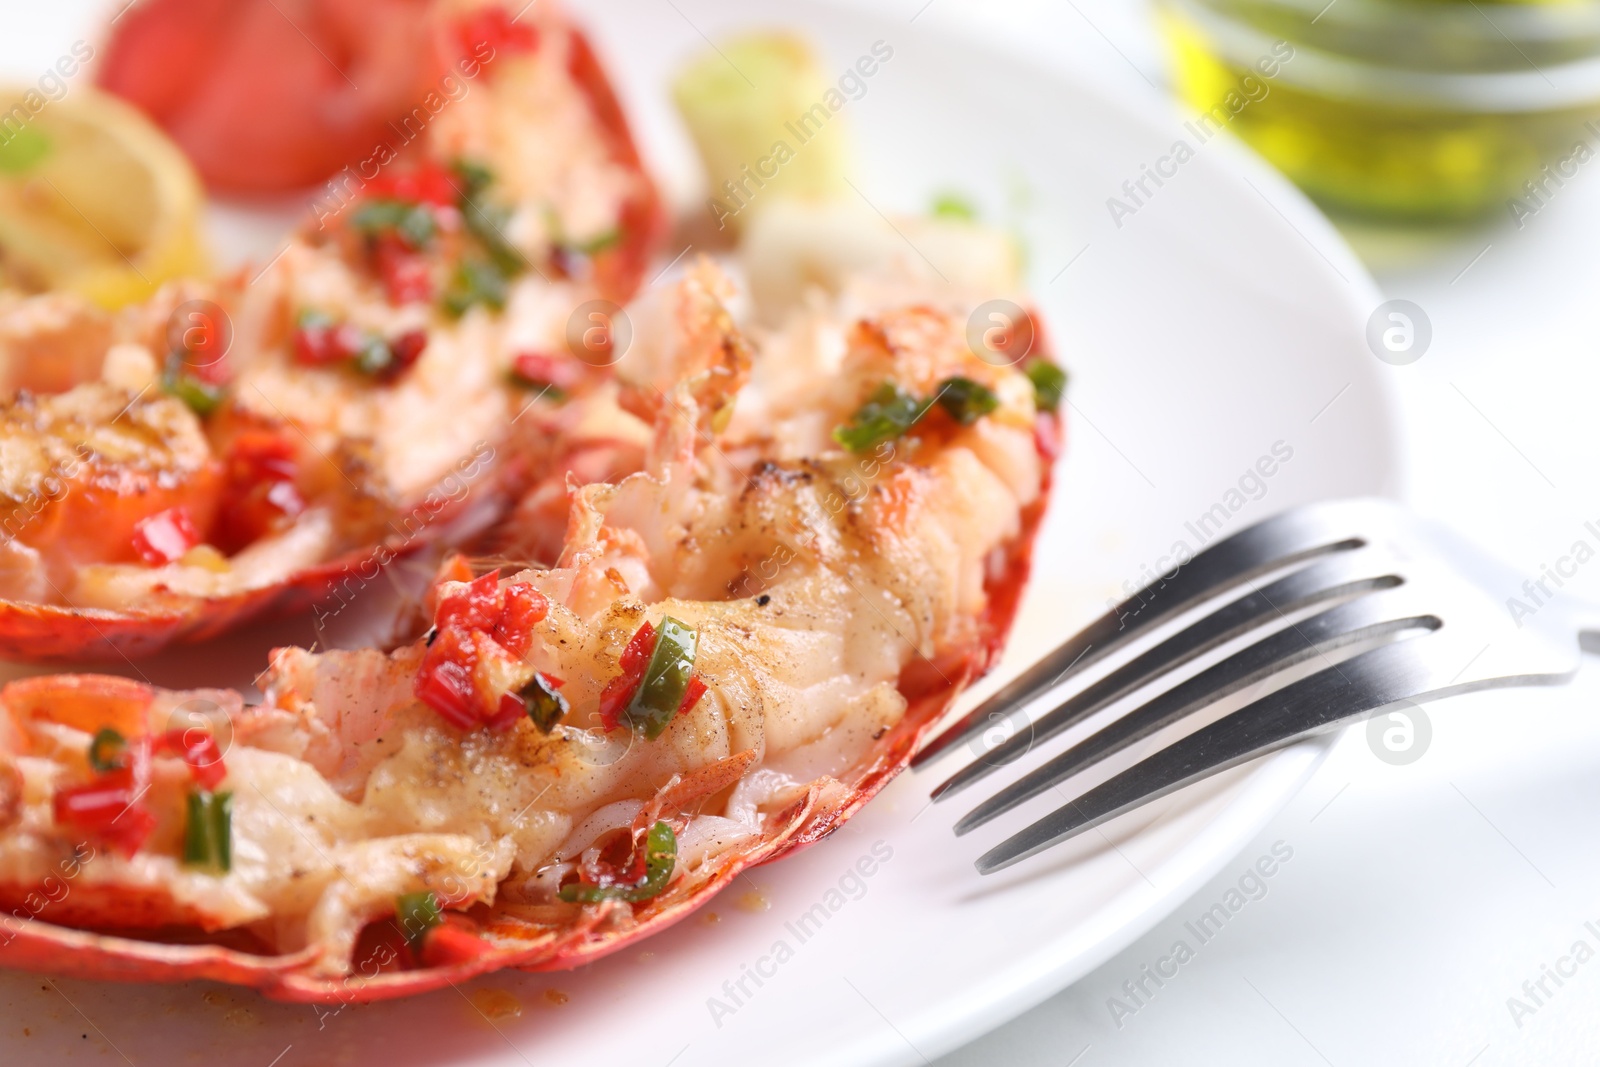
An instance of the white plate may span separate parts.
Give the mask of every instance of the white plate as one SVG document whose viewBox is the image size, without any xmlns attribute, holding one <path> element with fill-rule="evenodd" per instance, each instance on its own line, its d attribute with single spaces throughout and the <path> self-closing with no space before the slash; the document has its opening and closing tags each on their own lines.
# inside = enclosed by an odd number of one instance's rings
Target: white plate
<svg viewBox="0 0 1600 1067">
<path fill-rule="evenodd" d="M 1398 491 L 1394 416 L 1362 337 L 1377 291 L 1326 222 L 1277 176 L 1235 145 L 1213 139 L 1117 228 L 1105 201 L 1171 149 L 1182 123 L 1172 114 L 942 38 L 924 28 L 786 0 L 743 2 L 734 13 L 692 0 L 606 0 L 589 13 L 648 150 L 682 200 L 695 196 L 692 158 L 662 92 L 671 71 L 710 36 L 746 24 L 805 27 L 841 73 L 881 39 L 895 52 L 845 108 L 863 151 L 862 189 L 879 207 L 920 210 L 937 190 L 959 190 L 1026 235 L 1035 287 L 1072 376 L 1069 449 L 1030 591 L 1001 677 L 1054 644 L 1181 542 L 1191 551 L 1216 535 L 1200 516 L 1223 516 L 1229 532 L 1281 508 L 1320 497 Z M 1125 947 L 1224 866 L 1302 784 L 1326 749 L 1302 745 L 1208 782 L 1002 875 L 979 880 L 970 861 L 1018 820 L 958 841 L 949 831 L 959 805 L 925 806 L 935 775 L 903 776 L 846 829 L 807 853 L 748 876 L 748 884 L 659 938 L 574 974 L 491 976 L 455 992 L 332 1013 L 211 986 L 131 987 L 0 974 L 0 1062 L 232 1063 L 282 1067 L 344 1063 L 513 1065 L 525 1063 L 886 1065 L 922 1062 L 1023 1011 Z M 465 998 L 483 987 L 510 992 L 524 1009 L 491 1026 Z M 66 40 L 35 39 L 17 74 L 45 64 Z M 1256 487 L 1247 475 L 1275 446 L 1293 453 Z"/>
</svg>

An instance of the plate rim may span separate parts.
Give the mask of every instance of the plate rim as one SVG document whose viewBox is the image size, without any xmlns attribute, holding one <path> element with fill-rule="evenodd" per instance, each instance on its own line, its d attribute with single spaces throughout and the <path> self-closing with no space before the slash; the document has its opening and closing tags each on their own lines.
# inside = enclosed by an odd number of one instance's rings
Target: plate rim
<svg viewBox="0 0 1600 1067">
<path fill-rule="evenodd" d="M 834 1061 L 865 1067 L 910 1067 L 946 1055 L 1001 1027 L 1084 978 L 1144 936 L 1222 871 L 1306 787 L 1348 727 L 1265 756 L 1242 780 L 1240 789 L 1205 827 L 1163 862 L 1156 872 L 1188 867 L 1170 889 L 1162 890 L 1088 950 L 1055 967 L 1019 975 L 1014 967 L 974 988 L 896 1020 L 895 1030 L 905 1032 L 898 1054 L 881 1055 L 870 1037 L 840 1047 Z M 1252 187 L 1274 212 L 1291 248 L 1297 239 L 1346 279 L 1346 287 L 1327 286 L 1356 325 L 1385 299 L 1378 284 L 1331 220 L 1296 186 L 1229 130 L 1208 164 L 1220 178 Z M 944 48 L 975 55 L 985 62 L 1006 64 L 1031 76 L 1064 84 L 1077 96 L 1093 100 L 1107 114 L 1126 118 L 1149 134 L 1183 122 L 1182 104 L 1132 77 L 1121 80 L 1116 95 L 1095 91 L 1091 73 L 999 47 L 992 39 L 958 40 L 950 21 L 916 27 Z M 1397 386 L 1374 365 L 1364 366 L 1384 443 L 1386 495 L 1403 502 L 1411 496 L 1412 468 L 1403 445 L 1405 429 Z M 833 16 L 872 22 L 886 22 L 880 8 L 865 10 L 844 0 L 790 0 L 796 25 L 803 25 L 805 8 L 823 9 Z M 960 1005 L 977 1001 L 978 1007 L 962 1012 Z"/>
</svg>

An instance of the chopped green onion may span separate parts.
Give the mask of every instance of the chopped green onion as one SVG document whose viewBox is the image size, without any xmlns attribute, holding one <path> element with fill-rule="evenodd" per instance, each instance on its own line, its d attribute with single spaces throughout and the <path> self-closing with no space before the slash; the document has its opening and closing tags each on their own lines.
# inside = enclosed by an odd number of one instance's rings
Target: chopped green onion
<svg viewBox="0 0 1600 1067">
<path fill-rule="evenodd" d="M 493 171 L 482 163 L 464 159 L 457 159 L 453 165 L 453 169 L 465 186 L 464 199 L 474 197 L 493 182 Z"/>
<path fill-rule="evenodd" d="M 892 382 L 884 382 L 867 402 L 854 413 L 849 424 L 836 428 L 833 433 L 835 441 L 853 453 L 865 451 L 881 443 L 898 437 L 905 433 L 925 415 L 930 405 L 905 392 Z"/>
<path fill-rule="evenodd" d="M 93 738 L 88 750 L 88 761 L 93 770 L 103 774 L 123 767 L 123 759 L 127 746 L 126 739 L 117 730 L 107 727 L 100 730 Z"/>
<path fill-rule="evenodd" d="M 315 329 L 331 329 L 337 325 L 337 320 L 331 315 L 326 312 L 309 307 L 301 309 L 297 316 L 296 321 L 297 328 L 302 330 Z"/>
<path fill-rule="evenodd" d="M 971 425 L 983 416 L 992 412 L 998 407 L 999 398 L 992 390 L 980 383 L 966 377 L 956 376 L 943 381 L 936 396 L 937 403 L 960 424 L 964 426 Z"/>
<path fill-rule="evenodd" d="M 495 266 L 507 276 L 512 276 L 526 269 L 527 261 L 520 251 L 511 244 L 504 232 L 511 219 L 512 212 L 510 208 L 501 204 L 468 202 L 462 206 L 463 216 L 467 229 L 485 248 Z"/>
<path fill-rule="evenodd" d="M 425 204 L 411 204 L 401 200 L 372 200 L 363 204 L 351 215 L 350 225 L 359 232 L 369 235 L 375 235 L 388 231 L 396 232 L 413 248 L 422 248 L 431 241 L 437 230 L 437 222 L 432 208 Z"/>
<path fill-rule="evenodd" d="M 966 221 L 975 221 L 978 213 L 970 202 L 957 194 L 943 193 L 935 197 L 932 205 L 931 214 L 936 218 L 945 218 Z"/>
<path fill-rule="evenodd" d="M 400 923 L 401 931 L 413 950 L 420 951 L 421 943 L 427 932 L 443 922 L 441 905 L 433 892 L 425 890 L 398 896 L 396 902 L 396 918 Z"/>
<path fill-rule="evenodd" d="M 444 296 L 444 307 L 452 314 L 459 317 L 478 304 L 484 304 L 495 310 L 503 309 L 507 295 L 507 274 L 494 263 L 485 260 L 469 259 L 461 263 L 451 284 Z"/>
<path fill-rule="evenodd" d="M 621 239 L 621 231 L 617 226 L 612 228 L 596 236 L 583 241 L 572 242 L 568 245 L 574 250 L 588 256 L 593 256 L 617 244 Z"/>
<path fill-rule="evenodd" d="M 517 693 L 524 703 L 529 718 L 542 733 L 549 734 L 569 710 L 568 702 L 556 689 L 548 684 L 540 673 L 536 672 L 530 682 Z"/>
<path fill-rule="evenodd" d="M 1040 410 L 1053 412 L 1057 409 L 1064 395 L 1068 380 L 1066 372 L 1051 360 L 1043 357 L 1034 357 L 1025 363 L 1023 369 L 1033 386 L 1036 400 L 1036 405 Z"/>
<path fill-rule="evenodd" d="M 646 843 L 646 874 L 641 881 L 633 885 L 598 886 L 575 883 L 561 887 L 558 893 L 559 898 L 568 902 L 592 903 L 608 900 L 622 900 L 630 902 L 640 902 L 658 895 L 667 887 L 676 865 L 677 851 L 676 837 L 670 825 L 664 821 L 657 821 L 648 832 Z"/>
<path fill-rule="evenodd" d="M 214 793 L 197 791 L 189 794 L 183 858 L 186 865 L 205 867 L 226 874 L 231 868 L 231 792 Z"/>
<path fill-rule="evenodd" d="M 510 373 L 510 378 L 513 383 L 523 388 L 537 393 L 536 400 L 543 400 L 558 404 L 563 403 L 569 398 L 565 390 L 545 380 L 527 377 L 514 369 Z"/>
<path fill-rule="evenodd" d="M 697 632 L 669 616 L 662 620 L 654 649 L 647 664 L 642 679 L 622 717 L 629 726 L 653 740 L 660 736 L 676 715 L 689 686 L 697 650 Z"/>
<path fill-rule="evenodd" d="M 197 415 L 204 417 L 213 413 L 221 404 L 225 394 L 223 389 L 219 386 L 204 382 L 183 370 L 181 359 L 175 356 L 170 358 L 162 374 L 160 383 L 164 392 L 180 400 Z"/>
<path fill-rule="evenodd" d="M 369 335 L 363 339 L 362 345 L 355 358 L 356 367 L 361 373 L 373 377 L 377 377 L 389 371 L 396 361 L 391 347 L 381 336 Z"/>
</svg>

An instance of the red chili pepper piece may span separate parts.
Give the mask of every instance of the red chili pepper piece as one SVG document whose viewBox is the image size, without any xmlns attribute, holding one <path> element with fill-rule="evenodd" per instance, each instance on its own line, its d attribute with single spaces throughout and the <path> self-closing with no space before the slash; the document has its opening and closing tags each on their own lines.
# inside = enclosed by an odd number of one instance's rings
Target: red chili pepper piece
<svg viewBox="0 0 1600 1067">
<path fill-rule="evenodd" d="M 440 596 L 435 611 L 435 632 L 416 682 L 416 696 L 457 726 L 465 730 L 481 724 L 495 730 L 507 729 L 526 714 L 526 708 L 517 694 L 480 694 L 477 690 L 476 671 L 479 655 L 506 655 L 520 660 L 531 648 L 533 627 L 548 615 L 549 600 L 528 582 L 512 582 L 501 588 L 497 570 L 472 580 Z"/>
<path fill-rule="evenodd" d="M 399 236 L 385 233 L 378 238 L 374 251 L 374 260 L 377 272 L 389 301 L 394 304 L 400 304 L 430 301 L 435 293 L 430 265 L 427 259 L 408 247 Z"/>
<path fill-rule="evenodd" d="M 420 673 L 415 688 L 415 695 L 454 726 L 463 730 L 471 729 L 477 722 L 474 695 L 473 680 L 469 672 L 460 664 L 446 661 L 436 664 Z"/>
<path fill-rule="evenodd" d="M 617 728 L 623 711 L 627 708 L 642 680 L 655 645 L 656 633 L 654 626 L 647 620 L 635 634 L 623 651 L 619 661 L 621 673 L 607 684 L 600 697 L 599 708 L 603 728 L 608 731 Z"/>
<path fill-rule="evenodd" d="M 483 631 L 489 631 L 499 619 L 502 603 L 499 587 L 498 570 L 493 570 L 468 583 L 466 589 L 452 592 L 441 598 L 435 616 L 435 624 L 441 631 L 452 628 Z"/>
<path fill-rule="evenodd" d="M 504 8 L 492 5 L 480 8 L 461 19 L 457 26 L 462 56 L 472 56 L 484 62 L 488 58 L 477 50 L 487 45 L 497 58 L 500 53 L 513 54 L 532 52 L 538 45 L 538 35 L 535 27 L 517 22 Z"/>
<path fill-rule="evenodd" d="M 543 383 L 568 392 L 581 382 L 584 376 L 584 368 L 572 360 L 545 353 L 535 352 L 525 352 L 514 357 L 513 370 L 520 377 L 529 383 Z"/>
<path fill-rule="evenodd" d="M 133 547 L 140 557 L 154 567 L 175 562 L 202 540 L 186 507 L 180 506 L 159 512 L 142 520 L 136 525 L 133 537 Z"/>
<path fill-rule="evenodd" d="M 675 718 L 687 714 L 707 691 L 708 687 L 698 674 L 691 676 L 685 690 L 684 696 L 674 716 Z"/>
<path fill-rule="evenodd" d="M 318 323 L 310 323 L 296 328 L 293 337 L 293 346 L 296 360 L 301 364 L 315 366 L 337 362 L 341 357 L 333 346 L 333 327 Z"/>
<path fill-rule="evenodd" d="M 459 195 L 449 169 L 435 163 L 428 163 L 410 170 L 381 173 L 366 182 L 363 192 L 365 198 L 376 200 L 392 200 L 415 204 L 429 204 L 440 207 L 455 206 Z"/>
<path fill-rule="evenodd" d="M 214 792 L 226 778 L 227 773 L 220 748 L 212 734 L 202 729 L 194 728 L 172 730 L 158 737 L 155 744 L 155 751 L 159 753 L 170 752 L 181 756 L 189 768 L 193 779 L 206 790 Z"/>
<path fill-rule="evenodd" d="M 421 961 L 427 967 L 445 967 L 469 962 L 478 958 L 490 950 L 492 946 L 474 933 L 447 920 L 443 923 L 427 931 L 423 938 L 420 955 Z"/>
<path fill-rule="evenodd" d="M 130 857 L 138 852 L 155 828 L 157 819 L 141 802 L 149 783 L 151 746 L 148 739 L 142 739 L 128 746 L 129 765 L 101 775 L 88 784 L 57 791 L 52 800 L 53 815 L 57 822 L 93 833 L 103 838 L 120 854 Z"/>
<path fill-rule="evenodd" d="M 420 358 L 428 343 L 428 336 L 425 330 L 418 329 L 401 334 L 390 343 L 390 348 L 394 358 L 397 370 L 404 370 L 410 367 Z"/>
<path fill-rule="evenodd" d="M 620 658 L 620 666 L 625 674 L 640 674 L 645 669 L 654 650 L 656 638 L 656 632 L 652 623 L 646 621 L 636 633 L 625 648 Z"/>
<path fill-rule="evenodd" d="M 306 504 L 294 482 L 297 472 L 297 455 L 294 443 L 283 436 L 272 432 L 252 430 L 238 435 L 230 449 L 227 462 L 228 485 L 212 542 L 227 553 L 238 551 L 276 529 L 285 517 L 294 517 L 305 510 Z"/>
<path fill-rule="evenodd" d="M 229 457 L 229 474 L 235 481 L 247 482 L 293 480 L 296 474 L 296 446 L 284 435 L 263 431 L 247 431 L 236 438 L 231 447 Z"/>
<path fill-rule="evenodd" d="M 525 703 L 514 693 L 506 692 L 502 697 L 495 713 L 485 720 L 484 725 L 493 732 L 501 732 L 509 728 L 527 715 Z"/>
<path fill-rule="evenodd" d="M 504 602 L 500 617 L 492 629 L 492 637 L 513 657 L 520 659 L 526 655 L 532 643 L 532 628 L 548 615 L 549 600 L 528 583 L 515 582 L 507 585 L 504 591 Z"/>
</svg>

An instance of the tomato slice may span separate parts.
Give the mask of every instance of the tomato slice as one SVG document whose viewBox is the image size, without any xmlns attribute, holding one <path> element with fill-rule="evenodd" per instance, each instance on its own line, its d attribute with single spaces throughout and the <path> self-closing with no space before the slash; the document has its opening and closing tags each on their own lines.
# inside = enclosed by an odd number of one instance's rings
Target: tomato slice
<svg viewBox="0 0 1600 1067">
<path fill-rule="evenodd" d="M 144 0 L 118 18 L 102 58 L 101 86 L 133 102 L 169 131 L 214 190 L 263 194 L 309 186 L 369 153 L 386 135 L 387 123 L 424 94 L 431 57 L 428 0 Z"/>
</svg>

